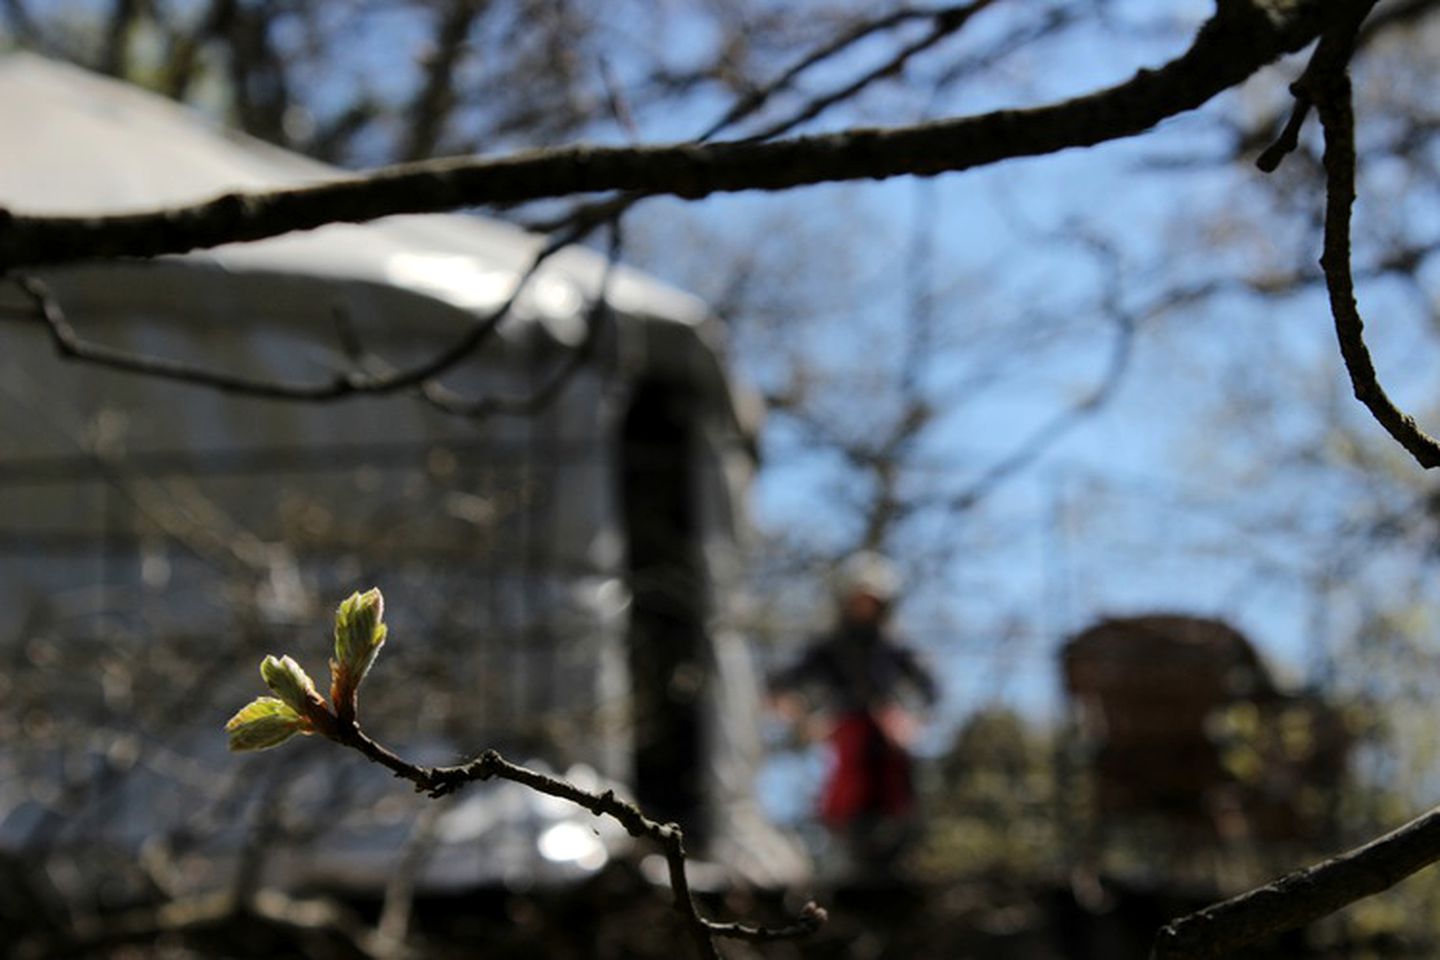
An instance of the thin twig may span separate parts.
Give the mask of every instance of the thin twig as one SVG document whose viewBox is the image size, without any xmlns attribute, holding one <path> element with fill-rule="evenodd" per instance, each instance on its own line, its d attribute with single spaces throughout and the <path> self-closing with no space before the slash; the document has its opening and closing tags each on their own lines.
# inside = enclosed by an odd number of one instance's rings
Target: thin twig
<svg viewBox="0 0 1440 960">
<path fill-rule="evenodd" d="M 1088 419 L 1103 410 L 1123 383 L 1132 357 L 1138 317 L 1122 303 L 1122 262 L 1111 244 L 1098 237 L 1082 236 L 1081 240 L 1105 261 L 1107 277 L 1101 299 L 1106 313 L 1114 325 L 1114 332 L 1107 364 L 1097 381 L 1085 394 L 1054 413 L 1020 440 L 1011 451 L 990 466 L 964 489 L 948 498 L 946 508 L 957 513 L 971 510 L 1013 476 L 1030 466 Z"/>
<path fill-rule="evenodd" d="M 958 31 L 975 15 L 992 4 L 995 0 L 975 0 L 975 2 L 932 11 L 928 15 L 933 21 L 931 29 L 919 38 L 903 46 L 885 62 L 827 93 L 812 98 L 790 116 L 744 138 L 741 142 L 764 141 L 787 132 L 800 124 L 817 117 L 836 104 L 849 100 L 879 80 L 898 75 L 912 59 Z M 709 139 L 709 133 L 701 139 Z"/>
<path fill-rule="evenodd" d="M 859 23 L 805 55 L 770 82 L 736 101 L 729 110 L 695 138 L 696 145 L 708 143 L 721 133 L 758 112 L 778 93 L 787 88 L 805 72 L 835 57 L 866 38 L 916 20 L 934 20 L 931 32 L 880 67 L 871 70 L 837 90 L 809 101 L 790 115 L 758 133 L 750 135 L 737 142 L 757 142 L 783 135 L 842 100 L 856 95 L 875 82 L 898 73 L 909 59 L 961 28 L 975 14 L 992 4 L 995 0 L 974 0 L 970 3 L 928 8 L 903 8 L 877 18 Z M 621 215 L 639 202 L 653 195 L 650 191 L 634 190 L 601 201 L 583 204 L 557 217 L 529 222 L 527 228 L 547 232 L 568 225 L 594 224 Z"/>
<path fill-rule="evenodd" d="M 1262 172 L 1273 173 L 1288 155 L 1298 148 L 1300 132 L 1315 102 L 1314 88 L 1326 78 L 1342 70 L 1353 53 L 1358 24 L 1364 20 L 1373 4 L 1371 0 L 1355 16 L 1354 22 L 1329 30 L 1313 52 L 1303 72 L 1290 86 L 1289 91 L 1294 101 L 1289 118 L 1277 138 L 1256 157 L 1256 165 Z"/>
<path fill-rule="evenodd" d="M 1351 222 L 1356 193 L 1356 156 L 1352 89 L 1347 69 L 1363 24 L 1375 1 L 1363 2 L 1325 32 L 1300 78 L 1290 87 L 1296 103 L 1282 134 L 1257 158 L 1257 165 L 1266 172 L 1273 171 L 1297 145 L 1300 128 L 1313 105 L 1319 115 L 1324 135 L 1324 165 L 1326 173 L 1326 206 L 1321 264 L 1342 357 L 1355 395 L 1386 430 L 1424 468 L 1440 467 L 1440 443 L 1426 433 L 1412 416 L 1399 409 L 1381 385 L 1364 334 L 1364 322 L 1356 303 L 1351 246 Z"/>
<path fill-rule="evenodd" d="M 1262 171 L 1268 173 L 1274 172 L 1280 165 L 1284 158 L 1298 147 L 1300 132 L 1313 104 L 1301 85 L 1297 83 L 1290 89 L 1295 100 L 1290 117 L 1279 135 L 1256 159 L 1256 166 Z"/>
<path fill-rule="evenodd" d="M 435 380 L 428 381 L 420 390 L 426 401 L 447 413 L 472 418 L 482 418 L 494 415 L 529 417 L 548 407 L 593 356 L 610 313 L 609 296 L 614 272 L 618 263 L 623 243 L 618 212 L 610 223 L 606 265 L 596 294 L 585 314 L 585 337 L 562 361 L 549 377 L 531 392 L 520 396 L 484 395 L 473 398 L 463 398 Z"/>
<path fill-rule="evenodd" d="M 665 854 L 674 908 L 683 920 L 698 955 L 706 960 L 720 960 L 713 937 L 723 937 L 756 941 L 800 937 L 814 932 L 826 920 L 824 911 L 810 903 L 790 925 L 772 928 L 709 920 L 700 914 L 688 884 L 683 831 L 676 823 L 661 823 L 646 816 L 638 806 L 617 797 L 612 789 L 596 794 L 564 780 L 511 762 L 490 749 L 465 764 L 444 767 L 425 767 L 410 763 L 371 739 L 356 724 L 337 721 L 331 735 L 336 742 L 354 749 L 432 797 L 444 797 L 470 783 L 498 779 L 514 782 L 546 795 L 566 800 L 598 816 L 607 816 L 618 822 L 632 837 L 657 841 Z"/>
<path fill-rule="evenodd" d="M 751 942 L 769 942 L 777 940 L 803 938 L 811 935 L 828 921 L 828 912 L 811 900 L 803 906 L 796 920 L 784 926 L 766 927 L 735 922 L 705 921 L 707 929 L 712 935 Z"/>
<path fill-rule="evenodd" d="M 736 101 L 727 112 L 706 129 L 699 139 L 706 141 L 762 108 L 776 94 L 786 89 L 805 72 L 843 53 L 869 37 L 917 20 L 932 19 L 938 24 L 959 18 L 956 28 L 980 9 L 989 5 L 994 0 L 976 0 L 972 3 L 947 5 L 935 8 L 904 8 L 855 24 L 803 56 L 768 83 Z"/>
<path fill-rule="evenodd" d="M 419 877 L 435 847 L 437 838 L 437 827 L 447 809 L 447 803 L 442 801 L 424 806 L 401 853 L 385 884 L 380 914 L 376 924 L 376 939 L 390 946 L 402 949 L 409 934 Z"/>
<path fill-rule="evenodd" d="M 479 349 L 513 310 L 520 297 L 545 262 L 562 249 L 579 240 L 594 227 L 588 224 L 573 228 L 547 242 L 518 279 L 504 302 L 481 316 L 449 346 L 414 366 L 377 373 L 357 369 L 341 372 L 322 382 L 300 382 L 248 376 L 177 360 L 124 350 L 85 339 L 78 334 L 45 283 L 32 276 L 16 276 L 15 283 L 33 303 L 36 316 L 45 326 L 60 356 L 128 373 L 204 386 L 226 393 L 301 402 L 329 402 L 362 395 L 386 395 L 418 387 L 458 365 Z"/>
</svg>

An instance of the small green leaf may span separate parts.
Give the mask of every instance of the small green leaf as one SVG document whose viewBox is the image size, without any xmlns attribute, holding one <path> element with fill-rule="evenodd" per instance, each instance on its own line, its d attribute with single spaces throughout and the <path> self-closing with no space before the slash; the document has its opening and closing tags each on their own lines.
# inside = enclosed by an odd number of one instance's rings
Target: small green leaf
<svg viewBox="0 0 1440 960">
<path fill-rule="evenodd" d="M 250 703 L 231 718 L 226 725 L 229 750 L 236 751 L 264 750 L 279 745 L 298 733 L 309 733 L 309 727 L 299 713 L 277 698 L 261 697 Z"/>
<path fill-rule="evenodd" d="M 363 593 L 355 593 L 341 603 L 337 611 L 335 631 L 335 651 L 337 663 L 362 679 L 385 641 L 388 628 L 383 623 L 383 598 L 378 587 Z"/>
<path fill-rule="evenodd" d="M 262 677 L 269 688 L 282 701 L 300 715 L 308 715 L 314 703 L 320 699 L 312 680 L 295 660 L 288 655 L 280 658 L 266 656 L 259 667 Z"/>
<path fill-rule="evenodd" d="M 332 681 L 332 697 L 337 713 L 345 720 L 353 719 L 357 691 L 385 641 L 388 629 L 383 622 L 383 597 L 377 587 L 366 592 L 353 594 L 338 606 L 335 627 L 335 658 L 331 661 Z"/>
</svg>

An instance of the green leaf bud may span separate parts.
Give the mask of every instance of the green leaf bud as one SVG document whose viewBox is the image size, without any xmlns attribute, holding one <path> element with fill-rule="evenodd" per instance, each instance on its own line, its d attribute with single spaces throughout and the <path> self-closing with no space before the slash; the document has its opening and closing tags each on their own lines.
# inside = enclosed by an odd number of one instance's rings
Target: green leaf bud
<svg viewBox="0 0 1440 960">
<path fill-rule="evenodd" d="M 303 717 L 283 701 L 270 697 L 261 697 L 250 703 L 231 718 L 225 726 L 229 749 L 236 752 L 267 749 L 279 745 L 298 733 L 310 733 L 310 726 Z"/>
<path fill-rule="evenodd" d="M 312 680 L 295 660 L 288 655 L 280 658 L 266 656 L 259 667 L 262 677 L 269 688 L 283 702 L 302 716 L 309 714 L 313 706 L 320 699 Z"/>
<path fill-rule="evenodd" d="M 348 721 L 354 718 L 356 693 L 385 641 L 388 629 L 383 622 L 383 597 L 377 587 L 366 592 L 353 594 L 338 606 L 335 625 L 335 658 L 331 661 L 332 681 L 332 699 L 339 717 Z"/>
</svg>

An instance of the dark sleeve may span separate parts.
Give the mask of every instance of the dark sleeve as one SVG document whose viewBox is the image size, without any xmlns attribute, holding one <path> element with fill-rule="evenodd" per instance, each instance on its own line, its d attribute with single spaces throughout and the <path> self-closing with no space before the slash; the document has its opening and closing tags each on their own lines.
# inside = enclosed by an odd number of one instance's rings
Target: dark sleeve
<svg viewBox="0 0 1440 960">
<path fill-rule="evenodd" d="M 767 683 L 767 689 L 772 694 L 796 690 L 821 679 L 825 671 L 825 658 L 823 645 L 816 643 L 810 645 L 795 662 L 770 676 Z"/>
<path fill-rule="evenodd" d="M 908 647 L 899 647 L 897 651 L 899 667 L 903 677 L 911 683 L 927 707 L 932 707 L 939 701 L 939 689 L 933 674 L 914 650 Z"/>
</svg>

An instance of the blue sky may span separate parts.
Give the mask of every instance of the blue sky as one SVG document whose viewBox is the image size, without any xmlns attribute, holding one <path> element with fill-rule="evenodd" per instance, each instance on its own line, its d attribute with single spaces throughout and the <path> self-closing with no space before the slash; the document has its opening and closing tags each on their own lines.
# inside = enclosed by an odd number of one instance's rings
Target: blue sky
<svg viewBox="0 0 1440 960">
<path fill-rule="evenodd" d="M 1401 463 L 1393 476 L 1371 484 L 1342 467 L 1296 461 L 1308 440 L 1321 451 L 1337 424 L 1381 450 L 1390 443 L 1349 396 L 1322 292 L 1311 288 L 1287 299 L 1228 293 L 1166 315 L 1140 331 L 1127 377 L 1109 405 L 996 495 L 980 516 L 956 524 L 961 554 L 941 581 L 914 585 L 901 624 L 934 655 L 949 692 L 934 739 L 976 708 L 1004 703 L 1046 717 L 1059 705 L 1053 650 L 1065 635 L 1104 615 L 1163 610 L 1224 617 L 1255 639 L 1284 683 L 1293 686 L 1323 680 L 1324 645 L 1359 626 L 1366 607 L 1402 600 L 1377 570 L 1322 597 L 1309 579 L 1362 495 L 1384 497 L 1420 484 L 1418 468 Z M 1112 241 L 1122 256 L 1122 298 L 1133 307 L 1188 283 L 1277 269 L 1315 262 L 1321 238 L 1310 223 L 1269 215 L 1263 173 L 1220 161 L 1230 141 L 1215 119 L 1264 115 L 1301 65 L 1294 58 L 1194 114 L 1173 119 L 1146 137 L 939 178 L 930 197 L 938 212 L 939 272 L 970 277 L 977 290 L 954 309 L 995 311 L 1016 324 L 1092 297 L 1100 270 L 1082 250 L 1036 240 L 1073 223 Z M 936 432 L 927 445 L 939 474 L 962 480 L 1007 453 L 1025 431 L 1093 382 L 1105 359 L 1105 326 L 1096 318 L 1091 336 L 1056 350 Z M 1193 19 L 1116 43 L 1105 30 L 1072 33 L 943 106 L 943 112 L 1016 105 L 1092 89 L 1171 56 L 1209 6 L 1193 4 Z M 1362 303 L 1386 324 L 1371 331 L 1380 368 L 1402 404 L 1423 408 L 1434 394 L 1430 332 L 1409 293 L 1383 281 L 1362 287 Z M 878 233 L 873 262 L 896 278 L 895 243 L 913 210 L 913 181 L 814 189 L 787 200 L 799 209 L 808 200 L 821 220 L 836 208 L 864 210 L 860 229 Z M 809 512 L 820 529 L 830 522 L 817 491 L 829 467 L 822 459 L 763 472 L 755 500 L 761 524 L 777 525 Z M 763 199 L 711 200 L 697 215 L 745 221 Z M 847 324 L 896 307 L 882 296 L 854 307 Z M 1381 212 L 1376 201 L 1361 200 L 1358 229 Z M 1437 211 L 1422 204 L 1410 215 L 1423 226 Z M 1160 160 L 1193 165 L 1161 171 Z M 834 350 L 846 350 L 841 324 Z"/>
<path fill-rule="evenodd" d="M 973 515 L 926 519 L 919 535 L 952 537 L 959 550 L 945 577 L 913 586 L 901 623 L 935 656 L 948 690 L 941 733 L 972 710 L 999 702 L 1047 716 L 1057 707 L 1053 649 L 1064 635 L 1102 614 L 1164 609 L 1225 616 L 1252 635 L 1288 679 L 1303 681 L 1313 665 L 1317 600 L 1296 574 L 1313 569 L 1312 551 L 1356 506 L 1357 491 L 1390 489 L 1292 458 L 1297 438 L 1323 438 L 1336 419 L 1372 440 L 1379 434 L 1347 396 L 1323 299 L 1313 291 L 1279 301 L 1232 293 L 1163 317 L 1139 332 L 1128 374 L 1110 403 Z M 1193 115 L 1175 118 L 1145 137 L 938 178 L 923 195 L 910 180 L 721 198 L 692 205 L 653 200 L 635 213 L 637 234 L 694 223 L 742 248 L 778 210 L 808 229 L 779 278 L 814 296 L 827 331 L 810 342 L 818 360 L 845 362 L 903 306 L 905 243 L 918 198 L 934 207 L 937 283 L 947 288 L 947 318 L 1023 331 L 1060 318 L 1068 323 L 973 404 L 945 419 L 926 440 L 924 455 L 934 482 L 963 484 L 1013 449 L 1016 439 L 1093 384 L 1107 357 L 1109 327 L 1093 310 L 1101 268 L 1083 248 L 1044 239 L 1079 224 L 1120 250 L 1123 299 L 1134 307 L 1184 283 L 1241 274 L 1264 262 L 1288 265 L 1296 243 L 1318 254 L 1318 234 L 1300 218 L 1271 218 L 1261 174 L 1218 161 L 1228 144 L 1218 117 L 1256 117 L 1283 100 L 1285 84 L 1300 68 L 1293 58 Z M 1178 52 L 1214 5 L 1196 0 L 1156 7 L 1137 0 L 1104 5 L 1111 20 L 1075 27 L 1021 50 L 928 103 L 913 93 L 940 68 L 977 51 L 1023 18 L 1038 18 L 1053 5 L 997 6 L 913 67 L 897 86 L 881 86 L 805 129 L 886 123 L 1042 102 L 1115 83 Z M 837 471 L 824 457 L 786 461 L 784 429 L 775 430 L 755 493 L 756 518 L 769 529 L 797 521 L 821 537 L 841 525 L 826 498 Z M 395 94 L 413 79 L 400 70 L 374 71 L 372 63 L 414 60 L 425 32 L 403 18 L 356 19 L 335 4 L 337 27 L 353 31 L 352 70 L 314 78 L 318 109 L 348 101 L 358 86 Z M 1376 332 L 1376 355 L 1401 404 L 1426 404 L 1436 385 L 1426 362 L 1430 336 L 1410 293 L 1382 283 L 1365 288 L 1365 307 L 1387 320 Z M 1440 227 L 1440 203 L 1410 203 L 1405 171 L 1375 164 L 1376 201 L 1361 199 L 1360 219 L 1407 216 L 1418 233 Z M 661 243 L 635 255 L 649 269 L 701 291 L 720 280 L 708 246 Z M 646 141 L 692 137 L 724 110 L 724 98 L 707 93 L 683 110 L 641 116 Z M 612 25 L 616 73 L 625 80 L 632 65 L 625 52 L 653 42 L 643 3 Z M 672 20 L 658 27 L 677 58 L 712 42 L 700 25 Z M 886 53 L 877 43 L 807 79 L 815 90 Z M 1336 631 L 1354 625 L 1364 598 L 1336 601 Z M 1384 481 L 1403 491 L 1415 475 L 1402 468 Z M 616 141 L 629 135 L 614 127 L 593 130 L 593 139 Z M 1192 167 L 1159 170 L 1156 161 L 1197 161 Z"/>
<path fill-rule="evenodd" d="M 1252 635 L 1286 679 L 1301 683 L 1312 673 L 1319 602 L 1299 575 L 1314 571 L 1312 551 L 1343 521 L 1362 483 L 1349 474 L 1292 462 L 1300 438 L 1322 442 L 1335 421 L 1374 441 L 1379 432 L 1348 399 L 1322 296 L 1311 291 L 1280 301 L 1230 293 L 1166 315 L 1140 331 L 1126 378 L 1109 404 L 972 515 L 931 525 L 960 546 L 947 577 L 914 586 L 901 620 L 942 666 L 949 692 L 942 729 L 979 707 L 1000 701 L 1045 716 L 1057 706 L 1052 650 L 1064 635 L 1102 614 L 1164 609 L 1225 616 Z M 1261 173 L 1221 161 L 1230 143 L 1220 119 L 1254 118 L 1282 105 L 1300 62 L 1293 57 L 1193 114 L 1172 119 L 1142 138 L 939 178 L 925 197 L 936 211 L 937 278 L 952 294 L 946 305 L 960 324 L 980 316 L 1016 330 L 1073 309 L 1073 329 L 930 434 L 924 451 L 935 481 L 962 484 L 1011 451 L 1016 438 L 1093 384 L 1106 359 L 1108 327 L 1092 310 L 1101 268 L 1083 249 L 1042 239 L 1079 224 L 1120 250 L 1123 300 L 1135 307 L 1189 282 L 1237 276 L 1266 263 L 1288 268 L 1297 248 L 1319 253 L 1314 226 L 1294 216 L 1271 218 Z M 666 238 L 688 223 L 743 247 L 777 210 L 808 227 L 782 279 L 814 295 L 830 332 L 809 342 L 819 360 L 843 361 L 903 303 L 904 243 L 918 195 L 912 180 L 813 188 L 788 194 L 725 197 L 691 205 L 651 200 L 633 222 Z M 987 10 L 956 39 L 913 64 L 899 85 L 881 86 L 804 129 L 887 123 L 1049 101 L 1117 82 L 1178 52 L 1214 5 L 1200 0 L 1157 6 L 1137 0 L 1105 5 L 1106 18 L 1029 45 L 928 103 L 914 93 L 929 77 L 1053 5 Z M 755 494 L 756 518 L 770 529 L 799 520 L 811 533 L 838 537 L 844 524 L 827 505 L 837 470 L 824 456 L 787 460 L 784 428 L 775 428 Z M 1434 385 L 1424 362 L 1428 335 L 1406 293 L 1371 285 L 1365 304 L 1388 318 L 1375 350 L 1402 403 L 1426 403 Z M 613 66 L 622 81 L 630 76 L 631 53 L 663 36 L 677 59 L 705 50 L 714 38 L 697 22 L 651 20 L 643 3 L 613 27 Z M 723 280 L 706 244 L 665 243 L 634 253 L 647 268 L 703 292 Z M 642 140 L 692 137 L 723 111 L 725 98 L 703 93 L 684 111 L 640 115 Z M 423 42 L 412 24 L 379 20 L 358 25 L 356 64 Z M 806 79 L 814 91 L 887 54 L 876 43 Z M 398 84 L 399 78 L 362 72 L 333 84 L 342 100 L 356 84 Z M 1332 630 L 1353 627 L 1359 600 L 1335 602 Z M 1417 204 L 1408 214 L 1420 228 L 1440 219 L 1440 206 Z M 1405 195 L 1401 173 L 1376 164 L 1374 179 Z M 629 136 L 615 127 L 593 130 L 592 139 L 615 141 Z M 1383 206 L 1361 199 L 1361 223 Z M 1415 480 L 1401 468 L 1400 488 Z"/>
</svg>

